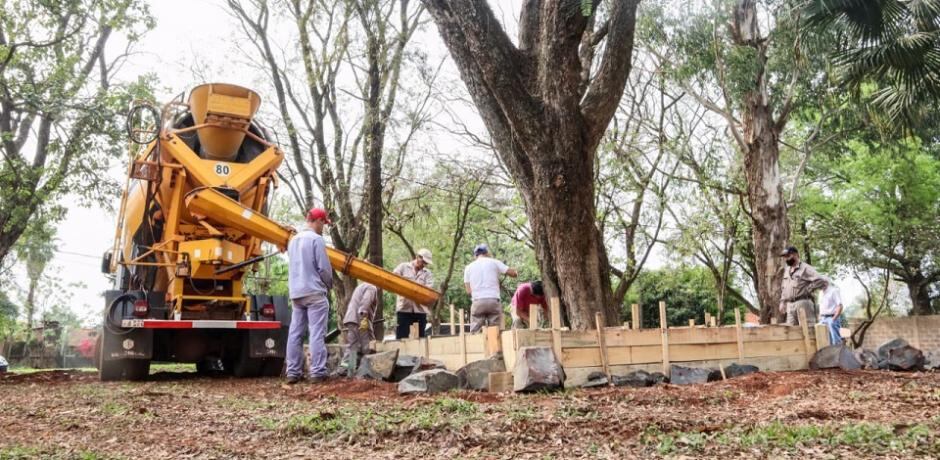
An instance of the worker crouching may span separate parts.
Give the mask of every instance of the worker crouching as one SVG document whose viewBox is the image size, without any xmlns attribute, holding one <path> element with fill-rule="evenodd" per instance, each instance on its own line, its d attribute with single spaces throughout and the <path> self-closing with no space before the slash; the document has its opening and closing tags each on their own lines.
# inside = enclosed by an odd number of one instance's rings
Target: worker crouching
<svg viewBox="0 0 940 460">
<path fill-rule="evenodd" d="M 355 371 L 360 357 L 368 353 L 370 343 L 374 338 L 372 326 L 375 310 L 378 304 L 378 291 L 375 285 L 363 282 L 357 286 L 352 295 L 344 316 L 343 322 L 346 333 L 346 347 L 341 365 L 347 369 L 348 375 L 352 375 Z"/>
</svg>

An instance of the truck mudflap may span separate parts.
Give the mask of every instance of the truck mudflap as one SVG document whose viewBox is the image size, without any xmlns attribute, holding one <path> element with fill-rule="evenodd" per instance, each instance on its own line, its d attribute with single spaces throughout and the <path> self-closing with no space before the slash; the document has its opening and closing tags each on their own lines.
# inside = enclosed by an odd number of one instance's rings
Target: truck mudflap
<svg viewBox="0 0 940 460">
<path fill-rule="evenodd" d="M 248 337 L 247 341 L 249 356 L 252 358 L 284 358 L 286 354 L 287 332 L 287 328 L 281 328 L 279 329 L 253 330 L 247 331 Z"/>
<path fill-rule="evenodd" d="M 107 361 L 130 359 L 147 360 L 151 360 L 153 351 L 153 331 L 149 329 L 130 329 L 118 334 L 106 332 L 101 335 L 101 357 Z"/>
</svg>

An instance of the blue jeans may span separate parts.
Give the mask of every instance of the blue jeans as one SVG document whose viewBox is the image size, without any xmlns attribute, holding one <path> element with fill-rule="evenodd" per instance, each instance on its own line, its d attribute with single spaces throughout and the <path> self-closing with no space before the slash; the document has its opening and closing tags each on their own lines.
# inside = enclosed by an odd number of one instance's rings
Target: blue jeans
<svg viewBox="0 0 940 460">
<path fill-rule="evenodd" d="M 309 332 L 310 363 L 309 370 L 310 377 L 324 377 L 328 374 L 326 365 L 327 353 L 325 338 L 330 308 L 328 298 L 324 295 L 313 295 L 292 300 L 292 316 L 287 344 L 287 363 L 286 376 L 291 377 L 303 377 L 303 362 L 304 358 L 303 347 L 304 335 Z"/>
<path fill-rule="evenodd" d="M 831 345 L 838 345 L 842 344 L 842 339 L 840 334 L 841 322 L 839 317 L 828 316 L 824 316 L 820 318 L 820 323 L 825 324 L 829 333 Z"/>
</svg>

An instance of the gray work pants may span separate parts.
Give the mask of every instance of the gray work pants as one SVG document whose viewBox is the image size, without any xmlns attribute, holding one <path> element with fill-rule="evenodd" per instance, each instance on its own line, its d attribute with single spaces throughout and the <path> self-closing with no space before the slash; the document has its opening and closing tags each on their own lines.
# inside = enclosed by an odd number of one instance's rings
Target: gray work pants
<svg viewBox="0 0 940 460">
<path fill-rule="evenodd" d="M 499 321 L 501 316 L 501 305 L 499 299 L 479 299 L 473 301 L 471 307 L 471 326 L 470 333 L 474 333 L 478 332 L 485 326 L 494 326 L 499 325 Z"/>
<path fill-rule="evenodd" d="M 359 330 L 359 325 L 354 323 L 345 323 L 346 335 L 346 345 L 342 362 L 350 364 L 354 362 L 350 360 L 352 353 L 356 353 L 357 357 L 355 362 L 358 362 L 358 358 L 368 353 L 370 341 L 373 340 L 373 331 L 370 329 L 363 331 Z"/>
<path fill-rule="evenodd" d="M 303 345 L 304 335 L 309 332 L 309 340 L 310 360 L 309 373 L 310 377 L 327 377 L 327 351 L 325 343 L 325 338 L 330 308 L 328 298 L 324 295 L 312 295 L 292 300 L 293 305 L 291 323 L 289 329 L 287 347 L 287 377 L 303 377 Z"/>
<path fill-rule="evenodd" d="M 816 318 L 814 304 L 813 300 L 806 299 L 793 302 L 788 302 L 786 306 L 786 324 L 793 326 L 797 326 L 800 325 L 798 312 L 802 307 L 806 314 L 807 326 L 810 327 L 816 323 Z"/>
</svg>

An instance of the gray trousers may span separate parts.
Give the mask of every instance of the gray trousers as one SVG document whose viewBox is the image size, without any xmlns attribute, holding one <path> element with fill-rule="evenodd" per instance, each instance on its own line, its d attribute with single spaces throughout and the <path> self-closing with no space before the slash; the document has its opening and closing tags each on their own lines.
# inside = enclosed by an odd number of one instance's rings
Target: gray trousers
<svg viewBox="0 0 940 460">
<path fill-rule="evenodd" d="M 499 325 L 502 309 L 499 299 L 479 299 L 474 301 L 471 306 L 471 326 L 470 333 L 474 333 L 478 332 L 485 326 L 494 326 Z"/>
<path fill-rule="evenodd" d="M 802 307 L 806 314 L 807 326 L 811 326 L 816 323 L 816 318 L 814 304 L 812 300 L 805 299 L 793 302 L 788 302 L 786 306 L 786 324 L 794 326 L 800 325 L 798 312 Z"/>
<path fill-rule="evenodd" d="M 343 357 L 342 362 L 350 364 L 349 360 L 353 352 L 357 354 L 357 358 L 369 353 L 369 344 L 373 337 L 373 331 L 370 329 L 365 331 L 361 331 L 358 324 L 352 323 L 348 323 L 344 325 L 346 330 L 346 344 Z"/>
<path fill-rule="evenodd" d="M 293 300 L 292 316 L 288 336 L 286 361 L 288 377 L 303 377 L 303 347 L 304 335 L 309 334 L 309 343 L 310 357 L 309 376 L 314 377 L 325 377 L 327 373 L 326 363 L 327 359 L 327 351 L 325 343 L 325 337 L 330 307 L 328 299 L 325 295 L 313 295 Z"/>
</svg>

